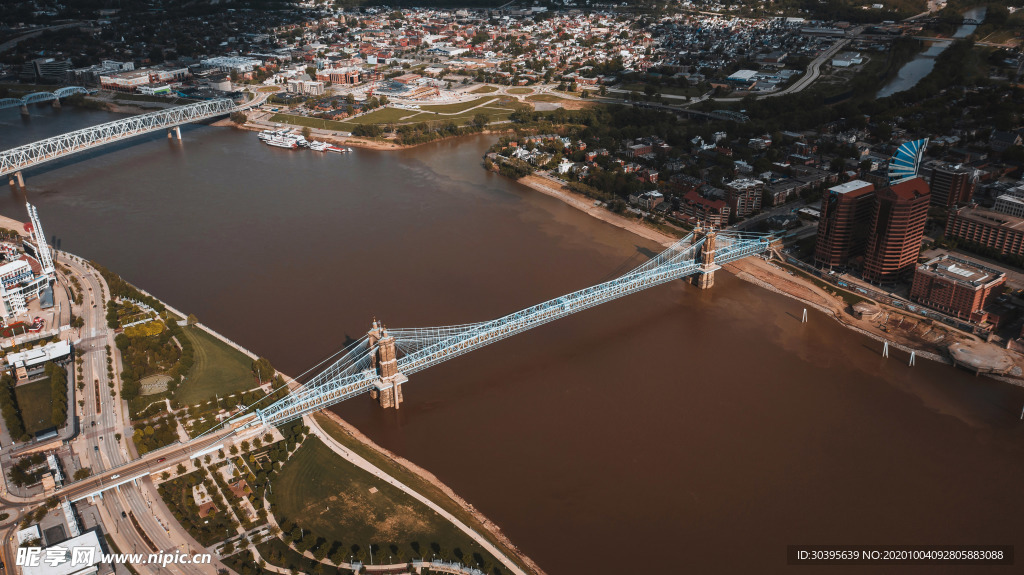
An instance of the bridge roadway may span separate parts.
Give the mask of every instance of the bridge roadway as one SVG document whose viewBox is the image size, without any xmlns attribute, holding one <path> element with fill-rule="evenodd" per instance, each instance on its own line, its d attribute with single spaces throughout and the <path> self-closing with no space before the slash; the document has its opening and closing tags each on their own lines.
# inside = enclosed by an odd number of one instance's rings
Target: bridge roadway
<svg viewBox="0 0 1024 575">
<path fill-rule="evenodd" d="M 161 449 L 148 453 L 133 461 L 107 470 L 82 480 L 70 484 L 48 495 L 39 495 L 31 497 L 19 497 L 8 494 L 0 498 L 0 505 L 7 508 L 15 508 L 42 502 L 51 497 L 74 502 L 110 489 L 127 479 L 144 476 L 190 460 L 192 456 L 218 444 L 234 434 L 235 430 L 224 430 L 218 433 L 205 436 L 186 443 L 176 443 Z"/>
<path fill-rule="evenodd" d="M 732 231 L 718 231 L 699 228 L 647 262 L 618 278 L 550 300 L 491 321 L 455 326 L 389 330 L 375 322 L 371 331 L 344 351 L 342 357 L 315 375 L 299 389 L 254 414 L 237 418 L 231 423 L 241 427 L 256 425 L 279 425 L 364 393 L 372 393 L 384 407 L 397 407 L 401 400 L 401 387 L 411 374 L 511 336 L 612 300 L 674 280 L 694 275 L 701 289 L 712 286 L 714 272 L 721 264 L 767 251 L 772 241 L 771 235 Z"/>
</svg>

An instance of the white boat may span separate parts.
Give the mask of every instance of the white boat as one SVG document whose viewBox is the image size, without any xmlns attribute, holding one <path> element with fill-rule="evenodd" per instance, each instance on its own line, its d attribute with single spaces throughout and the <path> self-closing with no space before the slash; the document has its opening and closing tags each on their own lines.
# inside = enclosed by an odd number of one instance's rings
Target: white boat
<svg viewBox="0 0 1024 575">
<path fill-rule="evenodd" d="M 327 151 L 337 153 L 343 153 L 347 151 L 345 148 L 340 148 L 336 146 L 332 145 L 327 145 L 326 150 Z"/>
<path fill-rule="evenodd" d="M 322 152 L 327 151 L 329 144 L 324 142 L 316 141 L 310 141 L 308 145 L 309 149 L 313 151 Z"/>
<path fill-rule="evenodd" d="M 292 149 L 297 148 L 297 143 L 295 139 L 281 136 L 273 136 L 264 141 L 271 146 Z"/>
</svg>

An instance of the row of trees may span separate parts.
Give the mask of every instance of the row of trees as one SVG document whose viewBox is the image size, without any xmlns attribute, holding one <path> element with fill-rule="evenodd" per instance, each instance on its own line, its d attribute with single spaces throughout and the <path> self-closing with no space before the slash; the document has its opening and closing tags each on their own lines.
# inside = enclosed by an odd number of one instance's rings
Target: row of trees
<svg viewBox="0 0 1024 575">
<path fill-rule="evenodd" d="M 15 380 L 13 376 L 6 372 L 0 379 L 0 408 L 6 427 L 11 438 L 22 441 L 27 441 L 32 438 L 27 434 L 22 418 L 15 393 Z"/>
<path fill-rule="evenodd" d="M 67 370 L 63 367 L 51 361 L 44 364 L 44 371 L 50 379 L 51 387 L 52 421 L 57 428 L 62 427 L 67 423 L 68 395 L 68 383 Z"/>
</svg>

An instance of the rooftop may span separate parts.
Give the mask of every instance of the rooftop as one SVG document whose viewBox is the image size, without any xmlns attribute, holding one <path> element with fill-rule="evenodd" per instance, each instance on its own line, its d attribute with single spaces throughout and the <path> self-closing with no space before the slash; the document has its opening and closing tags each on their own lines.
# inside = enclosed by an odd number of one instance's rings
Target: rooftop
<svg viewBox="0 0 1024 575">
<path fill-rule="evenodd" d="M 976 262 L 943 254 L 919 265 L 918 269 L 955 282 L 959 284 L 974 287 L 981 286 L 992 282 L 1001 280 L 1005 278 L 1005 273 Z"/>
<path fill-rule="evenodd" d="M 831 193 L 844 194 L 869 188 L 867 191 L 872 191 L 874 188 L 873 184 L 860 180 L 854 180 L 828 188 Z"/>
<path fill-rule="evenodd" d="M 953 214 L 962 218 L 975 221 L 984 225 L 997 226 L 1016 231 L 1024 231 L 1024 218 L 1017 217 L 977 207 L 965 207 L 956 210 Z"/>
<path fill-rule="evenodd" d="M 104 552 L 95 530 L 93 530 L 48 548 L 49 552 L 44 554 L 38 565 L 22 567 L 22 574 L 27 575 L 70 575 L 81 572 L 94 572 L 87 569 L 101 562 Z M 53 551 L 64 549 L 64 553 L 60 561 L 55 563 L 49 560 Z M 90 551 L 85 551 L 85 558 L 78 553 L 72 554 L 72 548 L 85 549 L 92 549 L 92 557 L 88 557 Z"/>
</svg>

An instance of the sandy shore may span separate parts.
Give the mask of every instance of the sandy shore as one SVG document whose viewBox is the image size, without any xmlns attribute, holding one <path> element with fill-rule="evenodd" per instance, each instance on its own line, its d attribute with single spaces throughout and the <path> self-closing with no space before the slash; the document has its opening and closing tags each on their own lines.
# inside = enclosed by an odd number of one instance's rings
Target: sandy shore
<svg viewBox="0 0 1024 575">
<path fill-rule="evenodd" d="M 25 231 L 23 222 L 4 216 L 0 215 L 0 228 L 10 229 L 18 232 L 22 236 L 28 236 L 28 233 Z"/>
<path fill-rule="evenodd" d="M 633 233 L 641 237 L 658 243 L 666 247 L 675 243 L 679 239 L 647 226 L 637 220 L 624 217 L 609 211 L 602 207 L 595 205 L 595 201 L 585 196 L 570 191 L 564 187 L 558 188 L 557 184 L 541 176 L 530 175 L 519 179 L 518 182 L 547 195 L 555 197 L 572 206 L 596 218 Z"/>
</svg>

